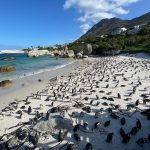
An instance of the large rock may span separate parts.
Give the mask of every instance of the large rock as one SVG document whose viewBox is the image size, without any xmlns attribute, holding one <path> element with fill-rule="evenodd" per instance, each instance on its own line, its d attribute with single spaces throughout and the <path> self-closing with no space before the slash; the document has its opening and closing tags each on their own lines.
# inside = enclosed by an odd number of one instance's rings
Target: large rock
<svg viewBox="0 0 150 150">
<path fill-rule="evenodd" d="M 8 80 L 5 80 L 0 82 L 0 87 L 10 87 L 12 85 L 12 81 Z"/>
<path fill-rule="evenodd" d="M 87 44 L 83 52 L 85 56 L 86 55 L 90 55 L 92 52 L 92 45 L 91 44 Z"/>
<path fill-rule="evenodd" d="M 77 59 L 78 58 L 82 58 L 83 57 L 82 52 L 81 54 L 80 52 L 76 54 Z"/>
<path fill-rule="evenodd" d="M 65 118 L 61 116 L 57 113 L 51 113 L 48 120 L 46 121 L 41 121 L 34 126 L 34 130 L 35 129 L 39 132 L 48 132 L 53 133 L 57 130 L 60 130 L 71 131 L 73 127 L 71 120 L 67 118 Z"/>
<path fill-rule="evenodd" d="M 27 53 L 28 57 L 37 57 L 47 55 L 51 55 L 51 53 L 47 50 L 32 50 Z"/>
<path fill-rule="evenodd" d="M 9 72 L 16 71 L 16 68 L 12 66 L 2 66 L 4 67 L 0 67 L 0 72 Z"/>
<path fill-rule="evenodd" d="M 16 58 L 14 57 L 10 57 L 6 58 L 0 58 L 0 60 L 16 60 Z"/>
<path fill-rule="evenodd" d="M 73 50 L 68 50 L 66 53 L 67 57 L 71 58 L 75 57 L 75 55 Z"/>
<path fill-rule="evenodd" d="M 57 50 L 53 51 L 43 50 L 33 50 L 31 51 L 30 51 L 27 53 L 28 57 L 35 57 L 47 55 L 56 56 L 66 58 L 71 58 L 75 57 L 74 51 L 72 50 Z"/>
<path fill-rule="evenodd" d="M 56 50 L 53 52 L 55 57 L 56 56 L 62 57 L 64 55 L 63 51 Z"/>
<path fill-rule="evenodd" d="M 83 55 L 82 58 L 88 58 L 88 56 L 87 55 Z"/>
<path fill-rule="evenodd" d="M 67 58 L 75 57 L 74 51 L 72 50 L 64 50 L 66 51 L 62 50 L 60 51 L 56 50 L 53 52 L 55 56 L 57 56 Z"/>
</svg>

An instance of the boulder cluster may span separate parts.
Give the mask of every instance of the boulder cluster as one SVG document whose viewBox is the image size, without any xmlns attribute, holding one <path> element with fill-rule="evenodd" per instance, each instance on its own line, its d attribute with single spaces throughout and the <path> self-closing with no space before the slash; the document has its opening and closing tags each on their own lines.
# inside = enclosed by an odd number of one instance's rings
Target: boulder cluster
<svg viewBox="0 0 150 150">
<path fill-rule="evenodd" d="M 27 53 L 28 57 L 36 57 L 48 55 L 53 56 L 65 58 L 87 58 L 88 56 L 83 54 L 83 52 L 78 52 L 80 53 L 75 54 L 73 50 L 60 50 L 62 51 L 58 50 L 51 51 L 45 50 L 33 50 L 31 51 L 30 51 Z"/>
</svg>

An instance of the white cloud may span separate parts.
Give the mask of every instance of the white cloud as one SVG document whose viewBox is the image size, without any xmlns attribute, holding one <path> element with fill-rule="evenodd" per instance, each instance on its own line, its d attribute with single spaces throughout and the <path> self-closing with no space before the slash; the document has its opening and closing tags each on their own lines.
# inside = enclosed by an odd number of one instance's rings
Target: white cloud
<svg viewBox="0 0 150 150">
<path fill-rule="evenodd" d="M 122 15 L 124 14 L 128 14 L 129 12 L 129 10 L 126 10 L 121 7 L 119 7 L 115 9 L 114 13 Z"/>
<path fill-rule="evenodd" d="M 111 18 L 116 16 L 111 13 L 102 12 L 98 12 L 94 14 L 93 13 L 89 14 L 84 14 L 86 15 L 82 16 L 79 18 L 77 19 L 81 22 L 85 22 L 90 21 L 92 20 L 93 23 L 95 23 L 104 18 Z"/>
<path fill-rule="evenodd" d="M 85 33 L 92 27 L 87 23 L 88 24 L 84 23 L 86 24 L 82 24 L 80 27 L 83 33 Z"/>
<path fill-rule="evenodd" d="M 80 27 L 84 33 L 88 30 L 91 26 L 92 25 L 105 18 L 110 18 L 114 17 L 118 15 L 128 14 L 129 12 L 129 10 L 124 7 L 127 6 L 131 4 L 140 1 L 138 0 L 66 0 L 64 6 L 65 9 L 68 9 L 72 7 L 76 9 L 81 15 L 78 19 L 78 21 L 82 22 L 82 24 Z"/>
<path fill-rule="evenodd" d="M 140 1 L 138 0 L 112 0 L 119 6 L 124 6 L 129 5 L 133 3 Z"/>
</svg>

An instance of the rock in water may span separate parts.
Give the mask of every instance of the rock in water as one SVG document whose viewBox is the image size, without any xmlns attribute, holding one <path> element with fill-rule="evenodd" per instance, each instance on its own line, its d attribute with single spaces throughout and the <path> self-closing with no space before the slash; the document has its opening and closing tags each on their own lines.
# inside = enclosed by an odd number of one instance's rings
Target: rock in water
<svg viewBox="0 0 150 150">
<path fill-rule="evenodd" d="M 12 81 L 8 80 L 5 80 L 0 82 L 0 87 L 10 87 L 12 85 Z"/>
<path fill-rule="evenodd" d="M 7 60 L 5 61 L 10 60 L 16 60 L 16 58 L 14 57 L 9 57 L 7 58 L 0 58 L 0 60 Z"/>
<path fill-rule="evenodd" d="M 13 66 L 3 66 L 1 67 L 0 68 L 0 72 L 9 72 L 16 71 L 16 68 Z"/>
</svg>

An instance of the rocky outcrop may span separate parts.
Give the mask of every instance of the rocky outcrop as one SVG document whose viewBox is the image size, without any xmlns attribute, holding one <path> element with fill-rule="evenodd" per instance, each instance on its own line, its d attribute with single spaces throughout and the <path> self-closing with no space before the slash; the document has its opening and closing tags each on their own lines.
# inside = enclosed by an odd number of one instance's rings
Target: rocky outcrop
<svg viewBox="0 0 150 150">
<path fill-rule="evenodd" d="M 52 55 L 50 54 L 52 53 L 47 50 L 32 50 L 27 53 L 28 57 L 36 57 L 48 55 Z"/>
<path fill-rule="evenodd" d="M 62 56 L 63 55 L 62 51 L 54 50 L 56 51 L 53 51 L 54 56 Z"/>
<path fill-rule="evenodd" d="M 74 51 L 72 50 L 57 50 L 53 51 L 43 50 L 33 50 L 31 51 L 30 51 L 27 53 L 28 57 L 37 57 L 47 55 L 56 56 L 66 58 L 74 58 L 75 56 Z"/>
<path fill-rule="evenodd" d="M 83 54 L 84 53 L 80 52 L 76 54 L 76 58 L 80 59 L 87 58 L 89 57 L 87 55 L 83 55 Z"/>
<path fill-rule="evenodd" d="M 87 55 L 83 55 L 82 58 L 88 58 L 88 56 Z"/>
<path fill-rule="evenodd" d="M 77 59 L 78 58 L 82 58 L 83 56 L 83 54 L 79 52 L 79 53 L 76 54 Z"/>
<path fill-rule="evenodd" d="M 6 58 L 0 58 L 0 60 L 16 60 L 16 58 L 14 57 L 10 57 Z"/>
<path fill-rule="evenodd" d="M 60 51 L 56 50 L 54 51 L 53 52 L 54 56 L 56 56 L 66 58 L 71 58 L 75 57 L 74 51 L 73 50 L 69 50 L 63 51 L 64 50 Z"/>
<path fill-rule="evenodd" d="M 12 66 L 2 66 L 4 67 L 0 67 L 0 72 L 9 72 L 16 71 L 16 68 Z"/>
<path fill-rule="evenodd" d="M 10 87 L 12 85 L 12 81 L 8 80 L 5 80 L 0 82 L 0 87 Z"/>
<path fill-rule="evenodd" d="M 73 50 L 69 50 L 67 51 L 66 52 L 66 56 L 70 58 L 73 57 L 71 58 L 75 57 L 74 51 Z"/>
<path fill-rule="evenodd" d="M 84 55 L 90 55 L 92 52 L 92 45 L 91 44 L 87 44 L 84 49 L 83 52 Z"/>
</svg>

